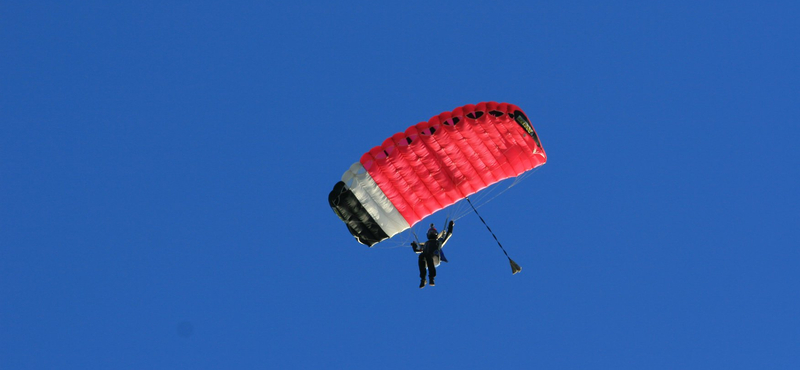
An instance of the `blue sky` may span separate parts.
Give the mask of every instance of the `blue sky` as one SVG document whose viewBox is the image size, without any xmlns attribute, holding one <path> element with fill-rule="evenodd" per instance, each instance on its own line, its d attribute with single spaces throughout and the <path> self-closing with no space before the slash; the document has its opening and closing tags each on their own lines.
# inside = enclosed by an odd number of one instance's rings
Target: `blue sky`
<svg viewBox="0 0 800 370">
<path fill-rule="evenodd" d="M 746 368 L 794 369 L 800 367 L 799 217 L 800 154 L 798 150 L 800 6 L 790 1 L 745 2 L 476 2 L 125 2 L 3 2 L 0 13 L 0 367 L 11 369 L 234 369 L 277 368 L 420 369 L 463 368 L 725 369 Z M 459 218 L 435 287 L 419 290 L 415 255 L 409 248 L 367 247 L 357 244 L 327 205 L 327 194 L 345 170 L 367 150 L 389 136 L 441 112 L 483 101 L 510 102 L 525 109 L 548 152 L 548 164 L 480 210 L 523 272 L 512 277 L 505 257 L 475 215 Z"/>
</svg>

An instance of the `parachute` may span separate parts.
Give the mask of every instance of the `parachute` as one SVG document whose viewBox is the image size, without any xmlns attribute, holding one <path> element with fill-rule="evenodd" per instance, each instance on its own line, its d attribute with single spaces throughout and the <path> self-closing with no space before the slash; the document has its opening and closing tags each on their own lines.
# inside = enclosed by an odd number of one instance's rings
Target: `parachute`
<svg viewBox="0 0 800 370">
<path fill-rule="evenodd" d="M 421 122 L 393 135 L 367 152 L 343 174 L 341 180 L 335 184 L 328 198 L 330 207 L 345 224 L 357 241 L 370 247 L 411 227 L 424 218 L 502 180 L 518 176 L 546 163 L 547 156 L 538 137 L 525 113 L 515 105 L 506 103 L 484 102 L 476 105 L 467 105 L 435 116 L 426 122 Z"/>
</svg>

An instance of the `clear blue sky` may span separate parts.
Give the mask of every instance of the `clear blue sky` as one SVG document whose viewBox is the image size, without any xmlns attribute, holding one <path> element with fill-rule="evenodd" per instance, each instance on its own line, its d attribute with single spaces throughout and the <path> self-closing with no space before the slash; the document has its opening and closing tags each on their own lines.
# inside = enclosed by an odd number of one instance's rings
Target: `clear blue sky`
<svg viewBox="0 0 800 370">
<path fill-rule="evenodd" d="M 256 369 L 261 368 L 460 369 L 800 369 L 800 241 L 799 230 L 800 141 L 800 7 L 792 1 L 680 2 L 514 1 L 290 2 L 6 1 L 0 5 L 0 369 Z M 408 248 L 370 248 L 357 244 L 327 205 L 327 194 L 345 170 L 367 150 L 398 131 L 441 112 L 485 100 L 520 105 L 533 121 L 549 157 L 545 167 L 480 210 L 523 272 L 512 276 L 506 259 L 475 215 L 459 219 L 436 285 L 419 291 L 415 254 Z"/>
</svg>

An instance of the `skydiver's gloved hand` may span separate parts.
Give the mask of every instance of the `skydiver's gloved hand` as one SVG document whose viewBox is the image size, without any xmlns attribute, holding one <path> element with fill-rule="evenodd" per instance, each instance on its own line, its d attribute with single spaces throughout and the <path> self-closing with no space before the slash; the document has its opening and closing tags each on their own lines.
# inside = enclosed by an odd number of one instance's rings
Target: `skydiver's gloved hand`
<svg viewBox="0 0 800 370">
<path fill-rule="evenodd" d="M 448 228 L 448 233 L 451 233 L 453 229 L 454 225 L 454 221 L 451 220 L 449 223 Z"/>
<path fill-rule="evenodd" d="M 411 244 L 412 247 L 415 253 L 420 253 L 422 249 L 422 248 L 416 241 L 412 241 Z"/>
</svg>

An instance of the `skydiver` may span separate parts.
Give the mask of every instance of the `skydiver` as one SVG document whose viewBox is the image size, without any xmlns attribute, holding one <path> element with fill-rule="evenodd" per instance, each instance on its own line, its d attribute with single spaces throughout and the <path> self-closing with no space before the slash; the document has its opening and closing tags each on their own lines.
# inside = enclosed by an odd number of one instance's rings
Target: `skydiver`
<svg viewBox="0 0 800 370">
<path fill-rule="evenodd" d="M 434 279 L 436 275 L 436 266 L 442 261 L 448 262 L 441 249 L 451 236 L 455 222 L 450 221 L 446 231 L 441 237 L 432 222 L 426 235 L 427 241 L 421 245 L 414 241 L 411 245 L 415 253 L 419 254 L 418 263 L 420 274 L 420 283 L 419 288 L 423 288 L 426 284 L 425 275 L 426 277 L 426 265 L 428 272 L 430 286 L 435 286 Z"/>
</svg>

